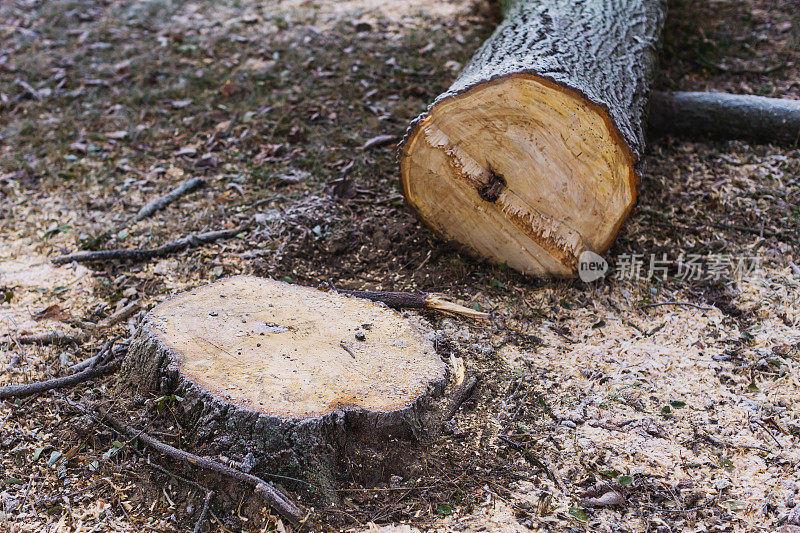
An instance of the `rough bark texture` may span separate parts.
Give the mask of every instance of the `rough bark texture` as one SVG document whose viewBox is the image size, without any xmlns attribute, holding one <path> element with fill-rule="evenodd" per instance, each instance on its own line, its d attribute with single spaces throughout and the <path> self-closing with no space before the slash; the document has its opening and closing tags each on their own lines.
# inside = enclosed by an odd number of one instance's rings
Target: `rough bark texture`
<svg viewBox="0 0 800 533">
<path fill-rule="evenodd" d="M 335 502 L 337 480 L 348 478 L 376 482 L 403 468 L 407 446 L 438 430 L 449 405 L 448 373 L 444 365 L 431 378 L 423 393 L 400 406 L 382 411 L 346 404 L 336 404 L 323 413 L 312 416 L 278 416 L 264 409 L 247 406 L 236 390 L 223 386 L 221 391 L 201 383 L 185 370 L 187 355 L 172 347 L 172 340 L 165 340 L 164 314 L 157 307 L 147 317 L 130 346 L 128 355 L 120 372 L 118 387 L 136 396 L 153 397 L 175 395 L 183 399 L 170 407 L 185 430 L 183 434 L 187 448 L 200 455 L 253 456 L 257 462 L 251 473 L 310 495 L 324 502 Z M 236 297 L 231 286 L 227 286 L 228 299 L 213 302 L 220 313 Z M 254 381 L 259 381 L 252 362 L 243 371 L 253 374 Z M 288 301 L 282 305 L 302 307 L 302 301 Z M 232 280 L 251 283 L 254 278 L 241 277 Z M 302 356 L 296 356 L 299 365 L 309 365 Z M 351 298 L 330 293 L 330 297 L 346 300 Z M 242 371 L 231 365 L 229 372 L 233 374 Z M 197 294 L 203 300 L 209 300 L 209 294 Z M 264 352 L 265 358 L 282 356 Z M 386 313 L 396 316 L 396 312 L 384 309 Z M 386 368 L 388 380 L 393 369 Z M 308 390 L 298 390 L 297 395 L 305 394 Z M 306 329 L 301 335 L 314 335 Z M 221 344 L 220 339 L 212 339 L 214 343 Z M 235 382 L 222 380 L 223 385 Z"/>
<path fill-rule="evenodd" d="M 423 221 L 450 240 L 457 240 L 477 254 L 527 273 L 575 276 L 578 256 L 586 249 L 601 253 L 610 245 L 635 201 L 640 159 L 645 145 L 644 130 L 650 85 L 653 77 L 665 13 L 665 0 L 518 0 L 510 5 L 500 26 L 475 54 L 447 92 L 439 96 L 424 114 L 413 121 L 399 151 L 404 195 Z M 451 200 L 443 189 L 429 195 L 423 191 L 439 187 L 430 174 L 440 174 L 443 180 L 471 180 L 482 203 L 462 191 L 453 193 L 453 207 L 471 211 L 488 211 L 484 226 L 514 225 L 473 238 L 469 231 L 482 232 L 481 225 L 465 218 L 463 223 L 430 205 Z M 444 110 L 452 116 L 458 114 L 461 124 L 474 123 L 473 131 L 465 132 L 442 116 Z M 429 152 L 439 149 L 457 170 L 448 171 L 440 157 Z M 490 129 L 493 134 L 472 144 L 469 140 Z M 519 257 L 514 257 L 513 247 L 527 250 Z M 474 224 L 475 230 L 464 229 L 459 224 Z M 517 108 L 508 102 L 519 96 Z M 527 125 L 517 116 L 527 114 Z M 477 92 L 485 91 L 487 95 L 482 101 Z M 523 132 L 538 131 L 523 139 Z M 543 194 L 534 192 L 543 184 Z M 510 89 L 496 88 L 505 83 Z M 514 238 L 515 231 L 525 238 Z M 461 110 L 456 103 L 466 102 Z"/>
<path fill-rule="evenodd" d="M 604 108 L 637 161 L 645 148 L 644 121 L 651 83 L 657 66 L 657 55 L 666 12 L 666 0 L 518 0 L 510 3 L 502 23 L 473 56 L 448 90 L 437 98 L 425 113 L 412 122 L 408 134 L 440 102 L 496 79 L 519 74 L 530 74 L 550 80 L 582 95 L 590 102 Z"/>
<path fill-rule="evenodd" d="M 649 127 L 656 132 L 695 137 L 706 135 L 721 138 L 736 138 L 777 143 L 796 147 L 800 141 L 800 101 L 756 96 L 701 92 L 684 92 L 662 93 L 656 92 L 653 96 L 650 108 Z"/>
</svg>

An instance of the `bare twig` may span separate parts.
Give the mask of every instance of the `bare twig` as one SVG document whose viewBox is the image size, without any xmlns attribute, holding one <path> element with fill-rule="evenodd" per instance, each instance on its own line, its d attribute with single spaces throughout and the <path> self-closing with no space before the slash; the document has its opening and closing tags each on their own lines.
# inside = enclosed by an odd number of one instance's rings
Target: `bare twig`
<svg viewBox="0 0 800 533">
<path fill-rule="evenodd" d="M 117 357 L 109 362 L 100 366 L 94 366 L 90 365 L 80 372 L 65 376 L 44 381 L 17 385 L 9 385 L 0 387 L 0 400 L 12 398 L 22 398 L 55 389 L 73 386 L 92 379 L 110 374 L 118 370 L 121 363 L 122 357 Z M 110 353 L 114 340 L 105 343 L 103 347 L 94 360 L 101 361 L 106 353 Z"/>
<path fill-rule="evenodd" d="M 100 328 L 108 328 L 126 320 L 142 309 L 137 300 L 136 302 L 132 302 L 115 312 L 106 319 L 101 322 L 98 326 Z"/>
<path fill-rule="evenodd" d="M 111 347 L 111 343 L 116 343 L 121 337 L 118 336 L 106 342 L 99 352 L 95 355 L 72 365 L 66 368 L 66 370 L 70 375 L 84 370 L 91 367 L 103 366 L 109 362 L 116 355 Z"/>
<path fill-rule="evenodd" d="M 398 137 L 395 135 L 387 134 L 383 134 L 371 138 L 364 143 L 362 147 L 363 150 L 366 150 L 372 147 L 377 147 L 381 146 L 397 141 Z"/>
<path fill-rule="evenodd" d="M 347 295 L 384 303 L 388 306 L 394 308 L 410 308 L 435 310 L 457 314 L 474 318 L 485 319 L 489 317 L 488 313 L 479 311 L 445 300 L 439 295 L 432 293 L 395 292 L 381 291 L 339 290 L 335 291 Z"/>
<path fill-rule="evenodd" d="M 639 309 L 644 309 L 662 306 L 683 306 L 696 308 L 702 310 L 710 311 L 714 309 L 713 307 L 701 306 L 693 303 L 687 302 L 681 302 L 672 301 L 668 302 L 662 302 L 642 305 Z"/>
<path fill-rule="evenodd" d="M 253 475 L 236 470 L 214 460 L 196 455 L 174 447 L 156 439 L 145 432 L 136 430 L 106 412 L 100 411 L 102 418 L 118 432 L 131 438 L 135 437 L 147 446 L 174 459 L 230 477 L 253 487 L 256 493 L 284 518 L 297 525 L 303 522 L 306 514 L 299 507 L 271 484 Z"/>
<path fill-rule="evenodd" d="M 6 366 L 3 370 L 2 372 L 3 374 L 9 372 L 18 364 L 22 357 L 21 353 L 17 353 Z"/>
<path fill-rule="evenodd" d="M 120 368 L 121 358 L 102 366 L 88 368 L 80 372 L 66 376 L 45 381 L 19 385 L 11 385 L 0 387 L 0 400 L 11 398 L 21 398 L 45 392 L 49 390 L 73 386 L 89 380 L 116 372 Z"/>
<path fill-rule="evenodd" d="M 750 422 L 754 423 L 760 427 L 775 441 L 779 448 L 783 448 L 783 446 L 781 442 L 768 430 L 766 426 L 765 426 L 760 422 L 756 420 L 751 420 Z"/>
<path fill-rule="evenodd" d="M 200 533 L 202 525 L 209 510 L 210 502 L 214 495 L 214 491 L 208 490 L 205 495 L 203 507 L 199 517 L 196 523 L 193 533 Z"/>
<path fill-rule="evenodd" d="M 66 370 L 71 373 L 74 373 L 82 371 L 87 368 L 96 366 L 98 360 L 98 356 L 96 355 L 68 367 Z"/>
<path fill-rule="evenodd" d="M 473 375 L 466 379 L 453 392 L 449 400 L 449 404 L 443 415 L 442 420 L 443 422 L 451 419 L 456 413 L 461 405 L 471 396 L 475 386 L 477 383 L 477 377 Z"/>
<path fill-rule="evenodd" d="M 515 441 L 504 435 L 497 435 L 497 438 L 506 443 L 516 450 L 523 454 L 526 460 L 543 471 L 559 488 L 563 488 L 562 484 L 550 468 L 530 450 L 528 446 L 523 445 Z"/>
<path fill-rule="evenodd" d="M 181 196 L 185 194 L 193 191 L 205 184 L 205 180 L 198 178 L 194 178 L 183 182 L 165 195 L 151 200 L 144 205 L 135 216 L 122 223 L 116 225 L 99 234 L 81 247 L 85 249 L 94 247 L 114 234 L 128 227 L 134 223 L 149 217 L 157 211 L 165 207 Z"/>
<path fill-rule="evenodd" d="M 167 243 L 157 248 L 151 249 L 122 249 L 78 252 L 59 256 L 53 259 L 53 263 L 59 265 L 74 262 L 95 262 L 100 261 L 123 260 L 143 261 L 158 257 L 163 257 L 186 249 L 192 246 L 197 246 L 214 242 L 221 239 L 232 238 L 248 228 L 250 224 L 246 224 L 233 229 L 217 231 L 187 236 Z"/>
<path fill-rule="evenodd" d="M 72 334 L 61 331 L 54 331 L 45 333 L 20 336 L 16 340 L 21 345 L 36 345 L 59 344 L 63 344 L 72 343 L 77 344 L 83 341 L 85 337 L 83 334 Z"/>
<path fill-rule="evenodd" d="M 130 448 L 135 454 L 146 459 L 145 465 L 185 484 L 193 487 L 200 491 L 205 495 L 203 508 L 194 530 L 195 532 L 199 531 L 206 515 L 210 509 L 210 500 L 216 494 L 212 490 L 194 481 L 179 475 L 155 463 L 150 462 L 149 458 L 141 451 L 134 448 Z M 109 420 L 94 411 L 91 411 L 85 407 L 62 396 L 62 400 L 74 409 L 93 419 L 95 423 L 98 423 L 112 430 L 117 431 L 114 427 L 110 425 Z M 137 439 L 142 432 L 136 432 L 135 436 L 130 438 L 126 445 Z"/>
<path fill-rule="evenodd" d="M 183 182 L 163 196 L 151 200 L 144 205 L 139 211 L 134 218 L 136 222 L 152 216 L 157 211 L 162 209 L 180 197 L 197 189 L 205 185 L 205 181 L 201 178 L 193 178 Z"/>
<path fill-rule="evenodd" d="M 90 331 L 74 334 L 61 331 L 53 331 L 44 333 L 21 336 L 14 340 L 20 345 L 39 345 L 62 344 L 78 344 L 88 339 L 92 334 L 112 327 L 117 324 L 126 320 L 138 312 L 141 308 L 138 301 L 129 304 L 114 313 L 100 323 Z"/>
<path fill-rule="evenodd" d="M 343 341 L 340 341 L 340 345 L 352 358 L 356 359 L 356 356 L 352 349 Z"/>
</svg>

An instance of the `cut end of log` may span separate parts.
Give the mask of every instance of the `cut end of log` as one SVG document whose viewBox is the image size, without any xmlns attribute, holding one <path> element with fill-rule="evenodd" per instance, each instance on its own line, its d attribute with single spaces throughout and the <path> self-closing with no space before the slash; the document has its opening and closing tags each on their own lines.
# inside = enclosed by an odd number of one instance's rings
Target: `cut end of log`
<svg viewBox="0 0 800 533">
<path fill-rule="evenodd" d="M 579 93 L 535 74 L 518 73 L 485 82 L 438 101 L 411 131 L 401 150 L 401 178 L 404 195 L 421 220 L 447 239 L 465 244 L 473 253 L 527 274 L 571 277 L 577 274 L 578 258 L 585 250 L 602 253 L 609 247 L 635 202 L 637 180 L 634 157 L 605 111 Z"/>
<path fill-rule="evenodd" d="M 148 315 L 146 327 L 167 349 L 181 376 L 226 402 L 277 418 L 295 420 L 324 417 L 336 411 L 364 410 L 381 414 L 405 409 L 426 393 L 428 386 L 445 380 L 445 366 L 428 340 L 412 324 L 394 311 L 374 302 L 263 278 L 241 276 L 226 279 L 179 295 L 159 305 Z"/>
</svg>

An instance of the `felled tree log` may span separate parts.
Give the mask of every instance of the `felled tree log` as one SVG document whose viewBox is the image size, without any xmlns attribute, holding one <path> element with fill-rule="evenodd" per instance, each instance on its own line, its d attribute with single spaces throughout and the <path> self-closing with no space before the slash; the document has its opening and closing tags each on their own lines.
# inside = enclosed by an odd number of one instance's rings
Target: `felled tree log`
<svg viewBox="0 0 800 533">
<path fill-rule="evenodd" d="M 579 257 L 585 249 L 601 253 L 609 247 L 635 202 L 640 160 L 644 146 L 643 124 L 664 18 L 665 2 L 661 0 L 517 0 L 506 10 L 503 22 L 472 58 L 450 88 L 413 122 L 400 150 L 402 192 L 421 220 L 447 239 L 460 242 L 477 255 L 530 274 L 575 276 Z"/>
<path fill-rule="evenodd" d="M 675 92 L 669 93 L 655 92 L 650 105 L 649 127 L 655 132 L 666 133 L 697 138 L 704 135 L 728 139 L 734 138 L 770 142 L 792 146 L 800 145 L 800 100 L 792 100 L 746 95 L 706 92 Z"/>
<path fill-rule="evenodd" d="M 343 477 L 373 482 L 397 472 L 409 445 L 437 430 L 450 406 L 449 397 L 457 390 L 449 372 L 420 325 L 379 303 L 262 278 L 240 275 L 178 295 L 151 310 L 136 336 L 119 375 L 119 387 L 147 397 L 181 398 L 169 407 L 184 429 L 183 442 L 198 455 L 244 457 L 252 453 L 256 462 L 252 473 L 269 479 L 272 474 L 295 490 L 311 488 L 310 493 L 324 501 L 335 501 L 337 480 Z M 286 481 L 287 477 L 302 480 L 298 485 Z"/>
</svg>

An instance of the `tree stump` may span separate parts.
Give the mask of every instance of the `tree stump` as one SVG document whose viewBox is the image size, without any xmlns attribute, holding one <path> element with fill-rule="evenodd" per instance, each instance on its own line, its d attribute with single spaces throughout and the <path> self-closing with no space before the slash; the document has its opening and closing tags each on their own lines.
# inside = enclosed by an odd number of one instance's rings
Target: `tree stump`
<svg viewBox="0 0 800 533">
<path fill-rule="evenodd" d="M 401 181 L 404 196 L 422 221 L 447 239 L 461 243 L 474 254 L 529 274 L 575 277 L 583 251 L 604 252 L 612 242 L 636 201 L 649 91 L 655 69 L 665 9 L 665 0 L 510 0 L 502 23 L 471 59 L 451 87 L 412 123 L 400 149 Z"/>
<path fill-rule="evenodd" d="M 406 444 L 437 430 L 448 407 L 449 367 L 439 358 L 429 337 L 411 317 L 404 317 L 380 303 L 252 276 L 240 276 L 222 280 L 176 296 L 151 310 L 137 333 L 120 373 L 120 386 L 145 397 L 169 397 L 175 402 L 170 406 L 182 428 L 182 441 L 199 455 L 251 456 L 255 464 L 253 473 L 285 484 L 286 476 L 306 482 L 292 488 L 312 487 L 310 493 L 326 501 L 336 501 L 337 480 L 345 476 L 370 482 L 391 475 L 394 462 L 403 455 Z"/>
</svg>

